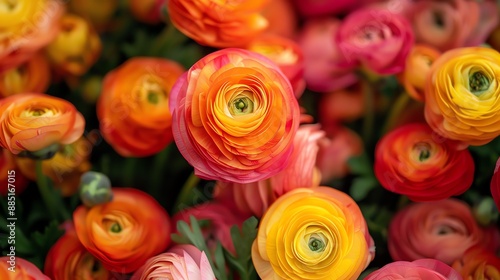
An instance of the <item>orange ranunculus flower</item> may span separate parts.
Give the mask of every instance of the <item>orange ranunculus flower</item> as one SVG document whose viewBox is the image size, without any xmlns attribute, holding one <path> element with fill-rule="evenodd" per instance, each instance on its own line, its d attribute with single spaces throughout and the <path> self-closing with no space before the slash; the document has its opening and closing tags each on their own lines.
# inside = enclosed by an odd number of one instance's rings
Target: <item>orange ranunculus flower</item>
<svg viewBox="0 0 500 280">
<path fill-rule="evenodd" d="M 51 179 L 57 189 L 61 190 L 61 195 L 67 197 L 76 193 L 79 187 L 81 175 L 91 169 L 91 165 L 89 159 L 93 144 L 86 138 L 83 137 L 72 143 L 67 145 L 62 145 L 53 157 L 42 162 L 42 167 L 43 173 Z M 18 166 L 21 173 L 31 180 L 36 181 L 36 161 L 26 157 L 16 157 L 16 163 Z"/>
<path fill-rule="evenodd" d="M 458 150 L 455 142 L 437 136 L 426 123 L 413 123 L 404 125 L 386 134 L 377 144 L 375 155 L 374 171 L 377 178 L 383 187 L 390 191 L 407 196 L 414 201 L 437 201 L 462 194 L 471 187 L 474 177 L 475 164 L 470 153 L 467 149 Z"/>
<path fill-rule="evenodd" d="M 272 0 L 274 1 L 269 1 L 263 10 L 262 14 L 268 22 L 268 26 L 264 32 L 264 33 L 269 34 L 273 34 L 281 36 L 292 39 L 295 38 L 296 33 L 298 29 L 299 21 L 298 16 L 296 13 L 295 8 L 292 2 L 288 0 Z"/>
<path fill-rule="evenodd" d="M 0 73 L 0 98 L 9 96 L 14 94 L 26 92 L 45 92 L 49 85 L 51 79 L 49 62 L 43 54 L 37 52 L 33 57 L 23 64 Z"/>
<path fill-rule="evenodd" d="M 294 140 L 294 150 L 284 170 L 266 180 L 246 184 L 233 182 L 224 182 L 218 181 L 216 185 L 215 196 L 230 205 L 234 204 L 238 210 L 249 217 L 252 216 L 261 217 L 275 200 L 284 194 L 296 188 L 310 188 L 319 186 L 321 175 L 316 165 L 316 159 L 319 147 L 318 143 L 324 136 L 324 131 L 320 130 L 318 125 L 301 125 L 298 130 Z"/>
<path fill-rule="evenodd" d="M 169 16 L 172 22 L 180 31 L 200 44 L 203 45 L 222 48 L 227 47 L 239 47 L 243 46 L 254 38 L 268 27 L 268 22 L 260 13 L 269 0 L 254 0 L 234 1 L 230 2 L 211 0 L 168 0 L 167 4 Z"/>
<path fill-rule="evenodd" d="M 493 253 L 486 250 L 480 246 L 475 246 L 470 248 L 460 257 L 454 262 L 453 261 L 452 267 L 462 275 L 463 279 L 468 280 L 477 280 L 500 279 L 500 258 Z"/>
<path fill-rule="evenodd" d="M 411 261 L 424 258 L 431 258 L 439 260 L 450 265 L 457 259 L 462 256 L 465 251 L 473 246 L 479 245 L 484 248 L 488 248 L 493 251 L 497 249 L 498 244 L 492 244 L 491 239 L 491 232 L 479 227 L 473 215 L 469 206 L 462 201 L 455 199 L 446 199 L 441 201 L 417 203 L 411 204 L 397 213 L 393 218 L 389 226 L 388 237 L 388 246 L 391 257 L 396 261 Z"/>
<path fill-rule="evenodd" d="M 83 279 L 102 280 L 110 280 L 114 279 L 109 271 L 103 268 L 101 263 L 91 254 L 90 254 L 80 242 L 72 224 L 66 229 L 65 234 L 57 240 L 57 241 L 50 249 L 46 257 L 44 267 L 44 273 L 53 280 Z"/>
<path fill-rule="evenodd" d="M 252 246 L 252 261 L 259 276 L 264 280 L 292 279 L 296 280 L 309 278 L 313 274 L 315 279 L 356 279 L 372 260 L 374 255 L 371 238 L 361 212 L 356 203 L 347 195 L 335 189 L 327 187 L 319 187 L 310 189 L 296 189 L 284 195 L 274 202 L 261 219 L 257 237 Z"/>
<path fill-rule="evenodd" d="M 146 193 L 137 189 L 129 188 L 113 188 L 113 198 L 111 202 L 101 204 L 88 208 L 82 205 L 77 208 L 73 214 L 73 219 L 78 237 L 83 246 L 102 263 L 105 269 L 122 273 L 129 273 L 138 269 L 148 259 L 164 251 L 170 243 L 170 235 L 171 231 L 170 218 L 165 209 L 152 197 Z"/>
<path fill-rule="evenodd" d="M 14 157 L 8 150 L 0 148 L 0 196 L 16 195 L 20 195 L 24 191 L 28 184 L 28 181 L 25 177 L 19 170 L 18 166 L 16 165 Z M 7 198 L 9 200 L 15 200 L 11 198 Z"/>
<path fill-rule="evenodd" d="M 31 58 L 37 51 L 44 47 L 53 40 L 59 31 L 59 21 L 64 11 L 64 3 L 59 0 L 40 0 L 36 1 L 28 0 L 6 1 L 0 12 L 0 71 L 17 66 Z"/>
<path fill-rule="evenodd" d="M 88 70 L 97 60 L 101 52 L 102 46 L 99 36 L 88 21 L 76 15 L 67 14 L 63 16 L 61 23 L 61 31 L 58 35 L 45 49 L 50 60 L 55 66 L 55 68 L 63 73 L 78 76 L 85 74 Z"/>
<path fill-rule="evenodd" d="M 5 256 L 0 258 L 0 279 L 5 280 L 50 280 L 50 278 L 43 274 L 35 265 L 28 261 L 24 259 L 17 256 L 13 257 Z"/>
<path fill-rule="evenodd" d="M 413 47 L 408 56 L 404 70 L 397 77 L 404 87 L 407 93 L 414 99 L 420 101 L 424 101 L 424 90 L 427 79 L 432 63 L 441 55 L 440 51 L 429 46 L 421 44 L 418 44 Z"/>
<path fill-rule="evenodd" d="M 100 128 L 104 138 L 119 154 L 125 157 L 132 156 L 140 157 L 155 154 L 167 146 L 172 140 L 172 118 L 169 108 L 169 98 L 170 92 L 176 80 L 184 71 L 183 67 L 173 61 L 160 58 L 135 57 L 130 59 L 120 66 L 106 75 L 103 84 L 101 95 L 97 103 L 97 113 L 100 123 Z"/>
<path fill-rule="evenodd" d="M 439 57 L 432 66 L 427 81 L 425 89 L 425 118 L 434 131 L 449 139 L 461 141 L 466 144 L 478 146 L 483 145 L 491 141 L 499 135 L 500 117 L 500 53 L 492 49 L 484 47 L 471 47 L 450 50 Z"/>
<path fill-rule="evenodd" d="M 169 103 L 173 118 L 172 129 L 177 146 L 184 157 L 195 169 L 195 175 L 204 179 L 249 183 L 269 178 L 284 169 L 293 149 L 293 141 L 300 122 L 300 110 L 289 81 L 274 63 L 259 54 L 241 49 L 225 49 L 210 54 L 203 58 L 192 66 L 189 71 L 179 78 L 172 90 Z"/>
<path fill-rule="evenodd" d="M 83 117 L 76 109 L 73 105 L 66 100 L 43 94 L 37 93 L 23 93 L 10 96 L 0 100 L 0 125 L 2 132 L 0 135 L 0 146 L 4 148 L 9 149 L 12 153 L 17 154 L 23 151 L 37 151 L 47 147 L 53 144 L 69 144 L 74 142 L 80 138 L 84 131 L 85 121 Z"/>
<path fill-rule="evenodd" d="M 304 60 L 301 48 L 295 42 L 290 39 L 274 35 L 263 35 L 251 41 L 246 47 L 248 50 L 262 54 L 278 65 L 290 82 L 294 90 L 296 98 L 299 98 L 305 89 L 306 85 L 304 77 Z"/>
</svg>

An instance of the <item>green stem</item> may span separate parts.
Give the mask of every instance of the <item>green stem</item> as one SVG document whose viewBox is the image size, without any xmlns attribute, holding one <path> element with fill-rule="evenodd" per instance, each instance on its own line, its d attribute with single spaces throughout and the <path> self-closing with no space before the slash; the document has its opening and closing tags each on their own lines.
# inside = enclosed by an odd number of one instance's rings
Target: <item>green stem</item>
<svg viewBox="0 0 500 280">
<path fill-rule="evenodd" d="M 401 116 L 401 114 L 410 102 L 412 100 L 406 92 L 402 92 L 397 99 L 393 105 L 386 120 L 382 131 L 385 135 L 390 129 L 392 129 L 397 122 Z"/>
<path fill-rule="evenodd" d="M 129 187 L 135 186 L 134 185 L 134 179 L 136 164 L 138 159 L 136 158 L 127 158 L 124 163 L 123 172 L 123 180 L 124 186 Z"/>
<path fill-rule="evenodd" d="M 151 177 L 151 184 L 149 188 L 149 193 L 154 197 L 158 197 L 161 193 L 162 187 L 161 189 L 162 180 L 165 176 L 164 175 L 164 171 L 171 153 L 172 147 L 173 145 L 171 144 L 164 149 L 154 157 L 152 168 Z"/>
<path fill-rule="evenodd" d="M 177 45 L 181 44 L 186 41 L 187 37 L 180 33 L 175 27 L 172 23 L 168 22 L 164 29 L 162 31 L 155 39 L 153 42 L 148 55 L 151 56 L 161 56 L 166 50 L 171 49 Z"/>
<path fill-rule="evenodd" d="M 65 207 L 61 196 L 59 192 L 53 188 L 49 178 L 43 173 L 43 160 L 37 160 L 35 165 L 36 167 L 37 184 L 41 195 L 45 205 L 49 213 L 53 220 L 59 220 L 59 217 L 61 217 L 63 221 L 70 219 L 70 215 Z"/>
<path fill-rule="evenodd" d="M 184 205 L 189 205 L 187 202 L 189 198 L 190 198 L 193 191 L 200 181 L 200 178 L 195 175 L 193 171 L 184 184 L 178 197 L 175 203 L 174 204 L 174 209 L 173 207 L 174 212 L 176 212 L 182 209 Z"/>
</svg>

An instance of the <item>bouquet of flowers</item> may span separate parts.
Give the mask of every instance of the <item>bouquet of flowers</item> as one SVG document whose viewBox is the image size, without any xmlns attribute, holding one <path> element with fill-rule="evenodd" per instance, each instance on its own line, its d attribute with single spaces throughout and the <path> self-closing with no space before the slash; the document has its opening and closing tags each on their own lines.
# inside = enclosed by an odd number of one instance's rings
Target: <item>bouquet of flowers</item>
<svg viewBox="0 0 500 280">
<path fill-rule="evenodd" d="M 0 279 L 74 280 L 79 279 L 287 280 L 402 279 L 500 279 L 500 7 L 495 1 L 451 0 L 227 0 L 0 0 L 0 249 Z"/>
</svg>

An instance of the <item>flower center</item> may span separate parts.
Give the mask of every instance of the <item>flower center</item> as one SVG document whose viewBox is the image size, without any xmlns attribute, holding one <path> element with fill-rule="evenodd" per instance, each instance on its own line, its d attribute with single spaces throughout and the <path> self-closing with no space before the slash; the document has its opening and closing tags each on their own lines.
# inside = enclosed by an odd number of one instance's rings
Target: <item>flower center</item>
<svg viewBox="0 0 500 280">
<path fill-rule="evenodd" d="M 443 14 L 439 11 L 434 11 L 432 14 L 435 25 L 439 27 L 440 28 L 444 28 L 445 26 L 445 22 L 443 16 Z"/>
<path fill-rule="evenodd" d="M 320 252 L 324 251 L 326 246 L 325 245 L 323 241 L 317 238 L 313 237 L 312 236 L 309 240 L 309 241 L 308 245 L 311 250 L 315 252 Z"/>
<path fill-rule="evenodd" d="M 110 228 L 110 231 L 114 233 L 118 233 L 122 231 L 122 228 L 119 223 L 116 222 L 112 224 Z"/>
<path fill-rule="evenodd" d="M 246 97 L 240 97 L 231 102 L 233 103 L 229 105 L 232 114 L 235 115 L 239 115 L 252 113 L 254 109 L 254 104 L 252 100 L 250 98 Z"/>
<path fill-rule="evenodd" d="M 431 157 L 431 146 L 427 143 L 422 142 L 415 144 L 415 146 L 413 148 L 414 153 L 416 154 L 419 161 L 422 162 L 426 161 L 427 160 Z"/>
<path fill-rule="evenodd" d="M 30 108 L 21 112 L 21 117 L 39 117 L 44 116 L 48 117 L 57 115 L 52 110 L 45 108 L 38 108 L 34 107 L 36 108 Z"/>
<path fill-rule="evenodd" d="M 141 100 L 146 100 L 149 104 L 156 105 L 163 101 L 163 100 L 167 98 L 167 95 L 161 84 L 158 82 L 154 76 L 148 76 L 144 77 L 142 83 L 140 83 L 138 90 L 138 95 L 141 96 Z"/>
<path fill-rule="evenodd" d="M 483 72 L 479 71 L 476 72 L 469 76 L 469 87 L 473 94 L 478 95 L 480 94 L 489 88 L 490 84 L 490 82 L 488 78 Z"/>
<path fill-rule="evenodd" d="M 14 10 L 17 6 L 18 4 L 18 0 L 0 0 L 0 11 L 10 11 Z"/>
</svg>

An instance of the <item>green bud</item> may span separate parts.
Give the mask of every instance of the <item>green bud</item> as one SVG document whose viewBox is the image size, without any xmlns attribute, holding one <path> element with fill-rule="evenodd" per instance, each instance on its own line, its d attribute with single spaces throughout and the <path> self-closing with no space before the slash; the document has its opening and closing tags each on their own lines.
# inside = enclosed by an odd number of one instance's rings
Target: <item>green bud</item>
<svg viewBox="0 0 500 280">
<path fill-rule="evenodd" d="M 109 178 L 105 175 L 98 172 L 90 171 L 85 173 L 81 176 L 79 189 L 80 197 L 84 205 L 88 207 L 92 207 L 96 205 L 106 203 L 112 200 L 113 195 L 111 185 Z"/>
</svg>

